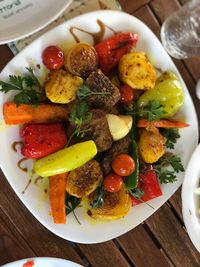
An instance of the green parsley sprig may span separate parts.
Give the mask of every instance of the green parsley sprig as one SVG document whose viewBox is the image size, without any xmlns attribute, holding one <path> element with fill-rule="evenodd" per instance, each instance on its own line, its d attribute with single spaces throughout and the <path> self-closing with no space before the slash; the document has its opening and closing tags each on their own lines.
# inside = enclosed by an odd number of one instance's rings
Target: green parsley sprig
<svg viewBox="0 0 200 267">
<path fill-rule="evenodd" d="M 161 133 L 166 139 L 167 137 L 167 140 L 165 144 L 166 148 L 170 149 L 174 149 L 174 146 L 177 141 L 178 138 L 180 138 L 180 136 L 178 128 L 174 128 L 164 129 L 165 128 L 161 129 Z"/>
<path fill-rule="evenodd" d="M 176 155 L 172 155 L 168 156 L 169 155 L 164 155 L 164 156 L 160 158 L 158 162 L 155 164 L 153 164 L 153 167 L 156 173 L 161 184 L 172 183 L 176 181 L 177 180 L 176 173 L 183 172 L 184 170 L 180 157 Z M 165 169 L 165 167 L 167 167 L 170 166 L 172 167 L 172 170 Z"/>
<path fill-rule="evenodd" d="M 144 117 L 148 119 L 146 120 L 152 121 L 156 121 L 161 119 L 163 115 L 167 113 L 164 109 L 164 108 L 159 101 L 155 100 L 151 100 L 153 101 L 149 101 L 147 105 L 143 107 L 138 109 L 137 112 L 140 117 Z"/>
<path fill-rule="evenodd" d="M 18 107 L 21 104 L 31 104 L 35 105 L 40 103 L 39 102 L 44 98 L 44 91 L 38 79 L 35 75 L 32 68 L 25 67 L 28 72 L 25 76 L 23 76 L 9 75 L 9 82 L 0 81 L 0 91 L 6 93 L 10 92 L 11 91 L 18 91 L 18 92 L 14 97 L 14 101 Z"/>
<path fill-rule="evenodd" d="M 68 144 L 67 144 L 68 146 L 71 140 L 74 136 L 80 137 L 84 137 L 85 133 L 91 130 L 89 129 L 91 128 L 83 128 L 83 125 L 89 122 L 92 118 L 92 114 L 89 110 L 87 103 L 84 101 L 77 101 L 72 108 L 69 119 L 70 122 L 75 128 L 74 132 L 68 140 Z"/>
</svg>

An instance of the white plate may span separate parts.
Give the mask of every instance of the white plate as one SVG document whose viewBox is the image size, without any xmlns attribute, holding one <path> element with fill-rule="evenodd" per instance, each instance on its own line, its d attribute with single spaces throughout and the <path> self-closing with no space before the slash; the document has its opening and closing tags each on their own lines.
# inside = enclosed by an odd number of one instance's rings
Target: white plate
<svg viewBox="0 0 200 267">
<path fill-rule="evenodd" d="M 198 215 L 196 210 L 200 209 L 200 195 L 194 194 L 194 190 L 199 187 L 200 179 L 200 166 L 199 162 L 200 158 L 200 143 L 195 150 L 189 162 L 186 170 L 183 184 L 182 189 L 182 210 L 184 222 L 189 235 L 194 245 L 199 252 L 200 252 L 200 214 Z"/>
<path fill-rule="evenodd" d="M 44 267 L 42 266 L 49 267 L 83 267 L 83 266 L 73 262 L 67 260 L 55 258 L 51 258 L 49 257 L 45 258 L 41 257 L 43 258 L 35 258 L 25 259 L 21 260 L 6 264 L 0 267 L 22 267 L 25 262 L 33 260 L 34 262 L 34 263 L 33 267 Z"/>
<path fill-rule="evenodd" d="M 35 41 L 27 47 L 20 53 L 5 67 L 0 76 L 0 79 L 6 80 L 9 74 L 22 72 L 25 66 L 35 65 L 38 63 L 42 65 L 41 58 L 41 54 L 44 48 L 51 44 L 73 42 L 73 39 L 68 30 L 71 26 L 77 26 L 92 32 L 100 30 L 99 29 L 95 20 L 100 19 L 106 24 L 119 31 L 133 31 L 139 33 L 140 39 L 137 45 L 137 50 L 146 51 L 155 65 L 162 68 L 162 70 L 171 70 L 179 76 L 182 83 L 185 96 L 185 103 L 178 115 L 182 120 L 184 118 L 186 122 L 190 123 L 190 127 L 180 130 L 181 136 L 175 148 L 175 153 L 181 155 L 182 161 L 185 167 L 191 155 L 197 144 L 198 140 L 198 127 L 196 113 L 191 98 L 185 85 L 177 69 L 172 61 L 163 48 L 160 42 L 147 26 L 134 17 L 125 13 L 116 11 L 98 11 L 79 16 L 53 29 Z M 76 222 L 72 214 L 68 216 L 66 225 L 57 225 L 53 224 L 51 216 L 49 214 L 49 205 L 48 198 L 41 197 L 41 190 L 33 184 L 28 189 L 25 194 L 21 194 L 29 178 L 26 174 L 19 170 L 16 166 L 17 161 L 21 158 L 20 154 L 14 153 L 11 147 L 12 142 L 19 140 L 19 127 L 12 127 L 0 132 L 1 148 L 0 159 L 0 164 L 5 175 L 13 188 L 22 201 L 34 216 L 45 226 L 57 235 L 69 240 L 81 243 L 94 243 L 106 241 L 116 237 L 132 229 L 145 220 L 167 201 L 167 200 L 179 187 L 182 183 L 183 179 L 183 173 L 178 174 L 178 179 L 175 183 L 162 186 L 163 196 L 152 200 L 151 205 L 156 209 L 151 209 L 148 205 L 144 204 L 134 207 L 126 217 L 122 219 L 105 223 L 91 223 L 82 208 L 77 209 L 77 215 L 82 224 L 80 225 Z M 12 98 L 10 95 L 0 94 L 0 107 L 5 102 Z M 84 33 L 79 33 L 82 40 L 88 42 L 92 41 L 90 37 Z M 4 120 L 1 109 L 0 119 Z M 110 32 L 105 35 L 111 34 Z"/>
<path fill-rule="evenodd" d="M 39 0 L 17 0 L 13 1 L 9 0 L 1 0 L 0 3 L 0 44 L 7 43 L 18 39 L 23 38 L 38 31 L 50 23 L 58 17 L 67 7 L 73 0 L 61 0 L 57 1 L 53 0 L 47 0 L 43 1 Z"/>
</svg>

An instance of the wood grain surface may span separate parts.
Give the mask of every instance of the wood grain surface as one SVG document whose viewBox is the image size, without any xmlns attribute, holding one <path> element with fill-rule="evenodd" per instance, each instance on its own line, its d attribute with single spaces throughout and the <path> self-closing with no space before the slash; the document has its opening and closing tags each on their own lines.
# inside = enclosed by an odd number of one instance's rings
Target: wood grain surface
<svg viewBox="0 0 200 267">
<path fill-rule="evenodd" d="M 56 236 L 45 228 L 34 218 L 17 197 L 5 178 L 2 172 L 0 172 L 0 265 L 19 259 L 38 256 L 47 256 L 67 259 L 78 263 L 88 267 L 111 267 L 109 266 L 124 267 L 132 266 L 139 267 L 200 267 L 200 256 L 192 244 L 184 227 L 181 209 L 181 188 L 161 208 L 142 224 L 131 231 L 113 240 L 99 244 L 90 245 L 86 245 L 69 242 Z M 174 11 L 187 1 L 179 0 L 120 0 L 123 10 L 135 16 L 141 20 L 160 38 L 160 27 L 164 20 Z M 196 57 L 188 60 L 173 60 L 179 70 L 189 90 L 195 105 L 200 120 L 200 106 L 195 94 L 195 84 L 200 76 L 200 57 Z M 13 56 L 9 48 L 5 45 L 0 45 L 0 71 Z"/>
</svg>

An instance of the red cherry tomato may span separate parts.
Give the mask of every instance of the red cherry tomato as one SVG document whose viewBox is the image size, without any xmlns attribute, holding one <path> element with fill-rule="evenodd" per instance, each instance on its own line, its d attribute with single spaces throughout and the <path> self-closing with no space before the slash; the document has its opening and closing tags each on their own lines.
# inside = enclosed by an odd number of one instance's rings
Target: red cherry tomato
<svg viewBox="0 0 200 267">
<path fill-rule="evenodd" d="M 117 192 L 121 189 L 123 182 L 123 181 L 122 177 L 113 173 L 111 173 L 105 177 L 104 180 L 104 187 L 106 191 L 113 192 Z"/>
<path fill-rule="evenodd" d="M 126 85 L 122 85 L 120 88 L 121 100 L 122 103 L 127 104 L 131 103 L 133 101 L 134 97 L 134 92 L 132 88 L 130 86 Z"/>
<path fill-rule="evenodd" d="M 127 154 L 120 154 L 113 160 L 112 164 L 112 168 L 115 173 L 121 176 L 128 176 L 132 174 L 134 172 L 135 168 L 135 163 L 132 157 Z"/>
<path fill-rule="evenodd" d="M 43 64 L 50 70 L 57 69 L 61 68 L 64 64 L 64 55 L 60 48 L 59 48 L 56 46 L 50 46 L 44 49 L 46 50 L 43 51 L 42 56 Z"/>
</svg>

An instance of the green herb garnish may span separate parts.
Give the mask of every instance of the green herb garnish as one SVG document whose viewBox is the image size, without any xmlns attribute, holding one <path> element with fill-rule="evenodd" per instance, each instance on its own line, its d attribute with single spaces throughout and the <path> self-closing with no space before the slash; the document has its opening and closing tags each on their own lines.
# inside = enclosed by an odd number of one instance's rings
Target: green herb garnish
<svg viewBox="0 0 200 267">
<path fill-rule="evenodd" d="M 40 103 L 39 102 L 44 98 L 44 91 L 39 81 L 36 76 L 35 76 L 32 68 L 27 67 L 28 73 L 26 76 L 23 76 L 9 75 L 9 83 L 2 81 L 0 81 L 0 91 L 6 93 L 7 93 L 14 90 L 15 91 L 19 91 L 19 93 L 14 96 L 14 101 L 18 107 L 21 104 L 31 104 L 35 105 Z"/>
<path fill-rule="evenodd" d="M 164 109 L 164 108 L 160 103 L 160 102 L 156 100 L 151 100 L 153 101 L 149 101 L 147 105 L 143 107 L 138 109 L 137 113 L 138 113 L 140 117 L 144 117 L 148 119 L 146 120 L 152 121 L 156 121 L 161 119 L 163 115 L 167 113 Z"/>
<path fill-rule="evenodd" d="M 153 167 L 156 173 L 161 184 L 164 183 L 172 183 L 176 181 L 176 173 L 185 171 L 184 170 L 184 168 L 181 162 L 181 161 L 180 157 L 176 155 L 172 155 L 168 156 L 164 155 L 164 156 L 160 158 L 158 162 L 155 164 L 153 164 Z M 172 170 L 167 170 L 165 169 L 163 170 L 164 167 L 167 167 L 170 166 L 172 167 Z"/>
<path fill-rule="evenodd" d="M 67 144 L 68 146 L 71 140 L 74 136 L 80 137 L 84 137 L 85 133 L 91 130 L 89 129 L 91 128 L 83 128 L 83 125 L 89 122 L 92 118 L 92 114 L 89 110 L 87 103 L 84 101 L 77 101 L 74 105 L 70 113 L 69 121 L 75 128 L 74 132 L 73 133 L 70 137 Z"/>
<path fill-rule="evenodd" d="M 75 218 L 79 224 L 81 224 L 76 215 L 74 210 L 75 210 L 76 207 L 80 204 L 81 200 L 81 199 L 75 197 L 68 194 L 66 194 L 66 198 L 65 202 L 66 212 L 67 215 L 71 213 L 72 212 Z"/>
<path fill-rule="evenodd" d="M 79 86 L 79 87 L 76 94 L 79 100 L 82 100 L 90 96 L 95 95 L 111 95 L 111 93 L 109 92 L 97 92 L 91 91 L 89 87 L 85 85 L 83 85 Z"/>
<path fill-rule="evenodd" d="M 143 192 L 140 188 L 135 188 L 133 189 L 128 191 L 129 193 L 130 194 L 137 199 L 140 200 L 144 194 L 144 190 Z"/>
<path fill-rule="evenodd" d="M 166 136 L 167 140 L 165 144 L 166 148 L 173 149 L 174 149 L 174 145 L 177 141 L 178 138 L 180 138 L 180 136 L 178 128 L 173 128 L 169 129 L 161 129 L 161 133 L 165 138 Z"/>
<path fill-rule="evenodd" d="M 97 188 L 95 192 L 95 197 L 92 202 L 91 204 L 92 208 L 97 208 L 102 206 L 104 202 L 104 190 L 103 183 L 101 183 Z"/>
</svg>

